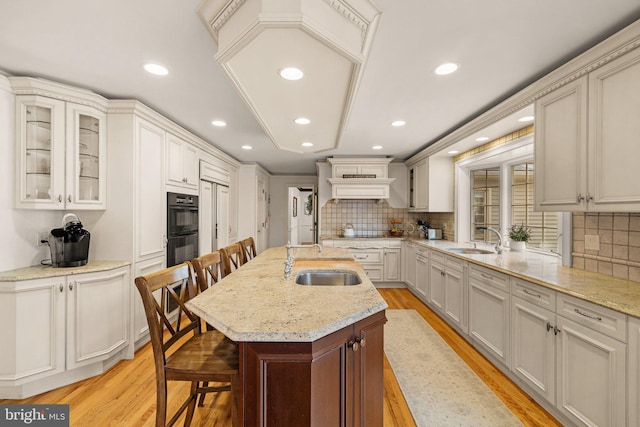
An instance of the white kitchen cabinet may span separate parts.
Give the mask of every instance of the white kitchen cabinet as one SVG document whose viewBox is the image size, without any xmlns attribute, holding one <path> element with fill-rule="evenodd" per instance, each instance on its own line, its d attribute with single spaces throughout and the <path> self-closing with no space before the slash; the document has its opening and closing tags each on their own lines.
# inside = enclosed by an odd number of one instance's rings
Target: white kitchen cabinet
<svg viewBox="0 0 640 427">
<path fill-rule="evenodd" d="M 374 281 L 378 282 L 384 280 L 384 275 L 383 248 L 369 248 L 365 249 L 353 248 L 349 248 L 349 251 L 354 258 L 354 260 L 362 265 L 366 275 L 372 282 Z"/>
<path fill-rule="evenodd" d="M 403 275 L 404 281 L 410 289 L 416 289 L 416 244 L 410 241 L 405 241 L 403 244 L 403 257 L 404 273 Z"/>
<path fill-rule="evenodd" d="M 628 423 L 629 427 L 640 427 L 640 319 L 635 317 L 628 317 L 629 332 L 628 347 L 628 370 L 627 374 L 628 382 L 628 397 L 627 395 Z"/>
<path fill-rule="evenodd" d="M 149 340 L 149 332 L 147 319 L 142 300 L 138 291 L 137 288 L 133 292 L 133 299 L 132 303 L 133 307 L 133 338 L 135 345 L 135 351 Z M 165 267 L 165 256 L 161 256 L 135 263 L 134 276 L 135 277 L 145 276 L 154 272 L 159 271 Z"/>
<path fill-rule="evenodd" d="M 431 251 L 429 266 L 429 288 L 427 300 L 431 307 L 442 314 L 444 309 L 445 289 L 445 282 L 446 284 L 445 274 L 444 255 L 436 251 Z"/>
<path fill-rule="evenodd" d="M 636 49 L 611 61 L 580 78 L 536 100 L 536 130 L 535 141 L 536 185 L 535 202 L 537 210 L 626 212 L 636 210 L 640 207 L 640 188 L 637 184 L 640 177 L 636 159 L 640 157 L 640 146 L 637 142 L 637 136 L 640 132 L 640 122 L 634 119 L 640 116 L 640 50 Z"/>
<path fill-rule="evenodd" d="M 424 300 L 428 301 L 429 299 L 430 282 L 429 253 L 429 249 L 420 248 L 416 248 L 415 255 L 415 287 L 416 291 Z"/>
<path fill-rule="evenodd" d="M 104 372 L 107 361 L 121 352 L 120 358 L 134 356 L 130 348 L 129 319 L 130 282 L 129 265 L 109 270 L 37 279 L 0 282 L 0 318 L 3 322 L 3 329 L 0 336 L 5 348 L 0 357 L 0 398 L 22 398 Z M 68 371 L 88 365 L 96 365 L 96 368 L 74 373 Z M 43 380 L 57 374 L 53 379 Z"/>
<path fill-rule="evenodd" d="M 414 164 L 408 166 L 408 208 L 410 212 L 453 212 L 453 198 L 454 178 L 453 159 L 450 157 L 434 157 L 432 156 L 421 160 Z"/>
<path fill-rule="evenodd" d="M 401 281 L 402 260 L 401 255 L 401 248 L 384 248 L 383 251 L 383 280 L 386 282 L 397 282 Z"/>
<path fill-rule="evenodd" d="M 199 158 L 197 149 L 186 141 L 172 134 L 167 134 L 167 172 L 166 176 L 167 180 L 167 184 L 194 191 L 197 193 L 199 182 Z"/>
<path fill-rule="evenodd" d="M 555 367 L 556 363 L 556 337 L 553 330 L 556 325 L 555 314 L 553 310 L 555 306 L 555 300 L 551 309 L 542 306 L 539 300 L 550 295 L 555 298 L 555 293 L 546 289 L 537 289 L 530 285 L 513 283 L 521 290 L 532 294 L 521 297 L 514 293 L 511 306 L 511 316 L 512 372 L 529 386 L 553 405 L 555 405 L 556 383 Z"/>
<path fill-rule="evenodd" d="M 444 308 L 443 313 L 449 322 L 463 332 L 467 333 L 467 287 L 465 279 L 465 262 L 459 259 L 449 256 L 445 256 L 445 275 L 444 298 Z"/>
<path fill-rule="evenodd" d="M 16 208 L 60 210 L 69 209 L 100 210 L 106 209 L 106 115 L 97 108 L 37 95 L 18 95 L 16 99 L 16 141 L 17 169 Z"/>
<path fill-rule="evenodd" d="M 477 265 L 470 265 L 468 275 L 469 297 L 469 310 L 468 331 L 471 338 L 479 347 L 505 366 L 510 367 L 510 288 L 508 276 Z"/>
</svg>

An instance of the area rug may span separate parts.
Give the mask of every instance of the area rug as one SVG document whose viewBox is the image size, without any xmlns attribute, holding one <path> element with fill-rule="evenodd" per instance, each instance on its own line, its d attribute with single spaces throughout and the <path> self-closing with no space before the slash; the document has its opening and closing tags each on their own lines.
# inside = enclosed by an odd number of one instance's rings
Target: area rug
<svg viewBox="0 0 640 427">
<path fill-rule="evenodd" d="M 470 427 L 523 426 L 518 419 L 446 343 L 415 310 L 386 310 L 388 322 L 385 326 L 384 339 L 384 350 L 417 425 L 421 427 L 438 427 L 451 426 Z"/>
</svg>

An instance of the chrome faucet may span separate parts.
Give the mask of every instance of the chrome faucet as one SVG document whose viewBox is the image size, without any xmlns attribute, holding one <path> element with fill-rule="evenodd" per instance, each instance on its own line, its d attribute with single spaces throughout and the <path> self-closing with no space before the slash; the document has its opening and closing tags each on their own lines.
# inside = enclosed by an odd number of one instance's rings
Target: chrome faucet
<svg viewBox="0 0 640 427">
<path fill-rule="evenodd" d="M 294 261 L 294 257 L 291 254 L 291 248 L 308 248 L 317 247 L 320 254 L 322 252 L 322 248 L 320 244 L 304 245 L 292 245 L 289 241 L 286 246 L 287 250 L 287 257 L 285 262 L 284 275 L 285 281 L 289 278 L 291 273 Z"/>
<path fill-rule="evenodd" d="M 497 254 L 501 254 L 503 249 L 502 243 L 503 239 L 502 236 L 499 231 L 491 227 L 483 226 L 478 226 L 477 225 L 476 230 L 487 230 L 492 232 L 495 233 L 498 238 L 498 242 L 495 247 L 495 250 Z"/>
</svg>

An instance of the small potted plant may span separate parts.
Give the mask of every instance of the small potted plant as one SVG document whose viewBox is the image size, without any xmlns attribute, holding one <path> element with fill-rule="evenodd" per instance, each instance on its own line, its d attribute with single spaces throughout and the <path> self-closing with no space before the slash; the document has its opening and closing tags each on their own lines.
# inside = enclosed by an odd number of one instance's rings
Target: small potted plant
<svg viewBox="0 0 640 427">
<path fill-rule="evenodd" d="M 526 250 L 526 242 L 528 242 L 531 236 L 531 228 L 523 225 L 517 225 L 513 224 L 509 231 L 509 237 L 511 241 L 509 246 L 512 251 L 522 251 Z"/>
</svg>

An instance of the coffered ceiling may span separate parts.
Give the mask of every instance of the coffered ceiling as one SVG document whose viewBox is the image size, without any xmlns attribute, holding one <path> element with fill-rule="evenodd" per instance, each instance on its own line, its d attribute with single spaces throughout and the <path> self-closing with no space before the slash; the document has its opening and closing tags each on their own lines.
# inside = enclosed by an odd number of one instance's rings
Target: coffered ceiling
<svg viewBox="0 0 640 427">
<path fill-rule="evenodd" d="M 445 1 L 403 0 L 374 0 L 382 14 L 339 147 L 317 154 L 277 149 L 214 59 L 218 47 L 195 12 L 201 0 L 112 0 L 99 2 L 82 0 L 0 0 L 0 69 L 9 74 L 41 77 L 90 89 L 109 98 L 136 98 L 242 162 L 257 162 L 274 174 L 315 174 L 315 160 L 341 155 L 409 157 L 507 97 L 640 17 L 640 3 L 636 0 L 543 0 L 526 2 L 509 0 L 455 0 Z M 147 61 L 162 64 L 170 71 L 167 76 L 152 76 L 142 69 Z M 434 69 L 444 61 L 459 64 L 458 72 L 444 76 L 434 74 Z M 226 121 L 226 127 L 211 126 L 213 119 Z M 404 120 L 406 125 L 398 127 L 390 126 L 393 120 Z M 506 125 L 496 132 L 510 132 L 510 125 Z"/>
</svg>

